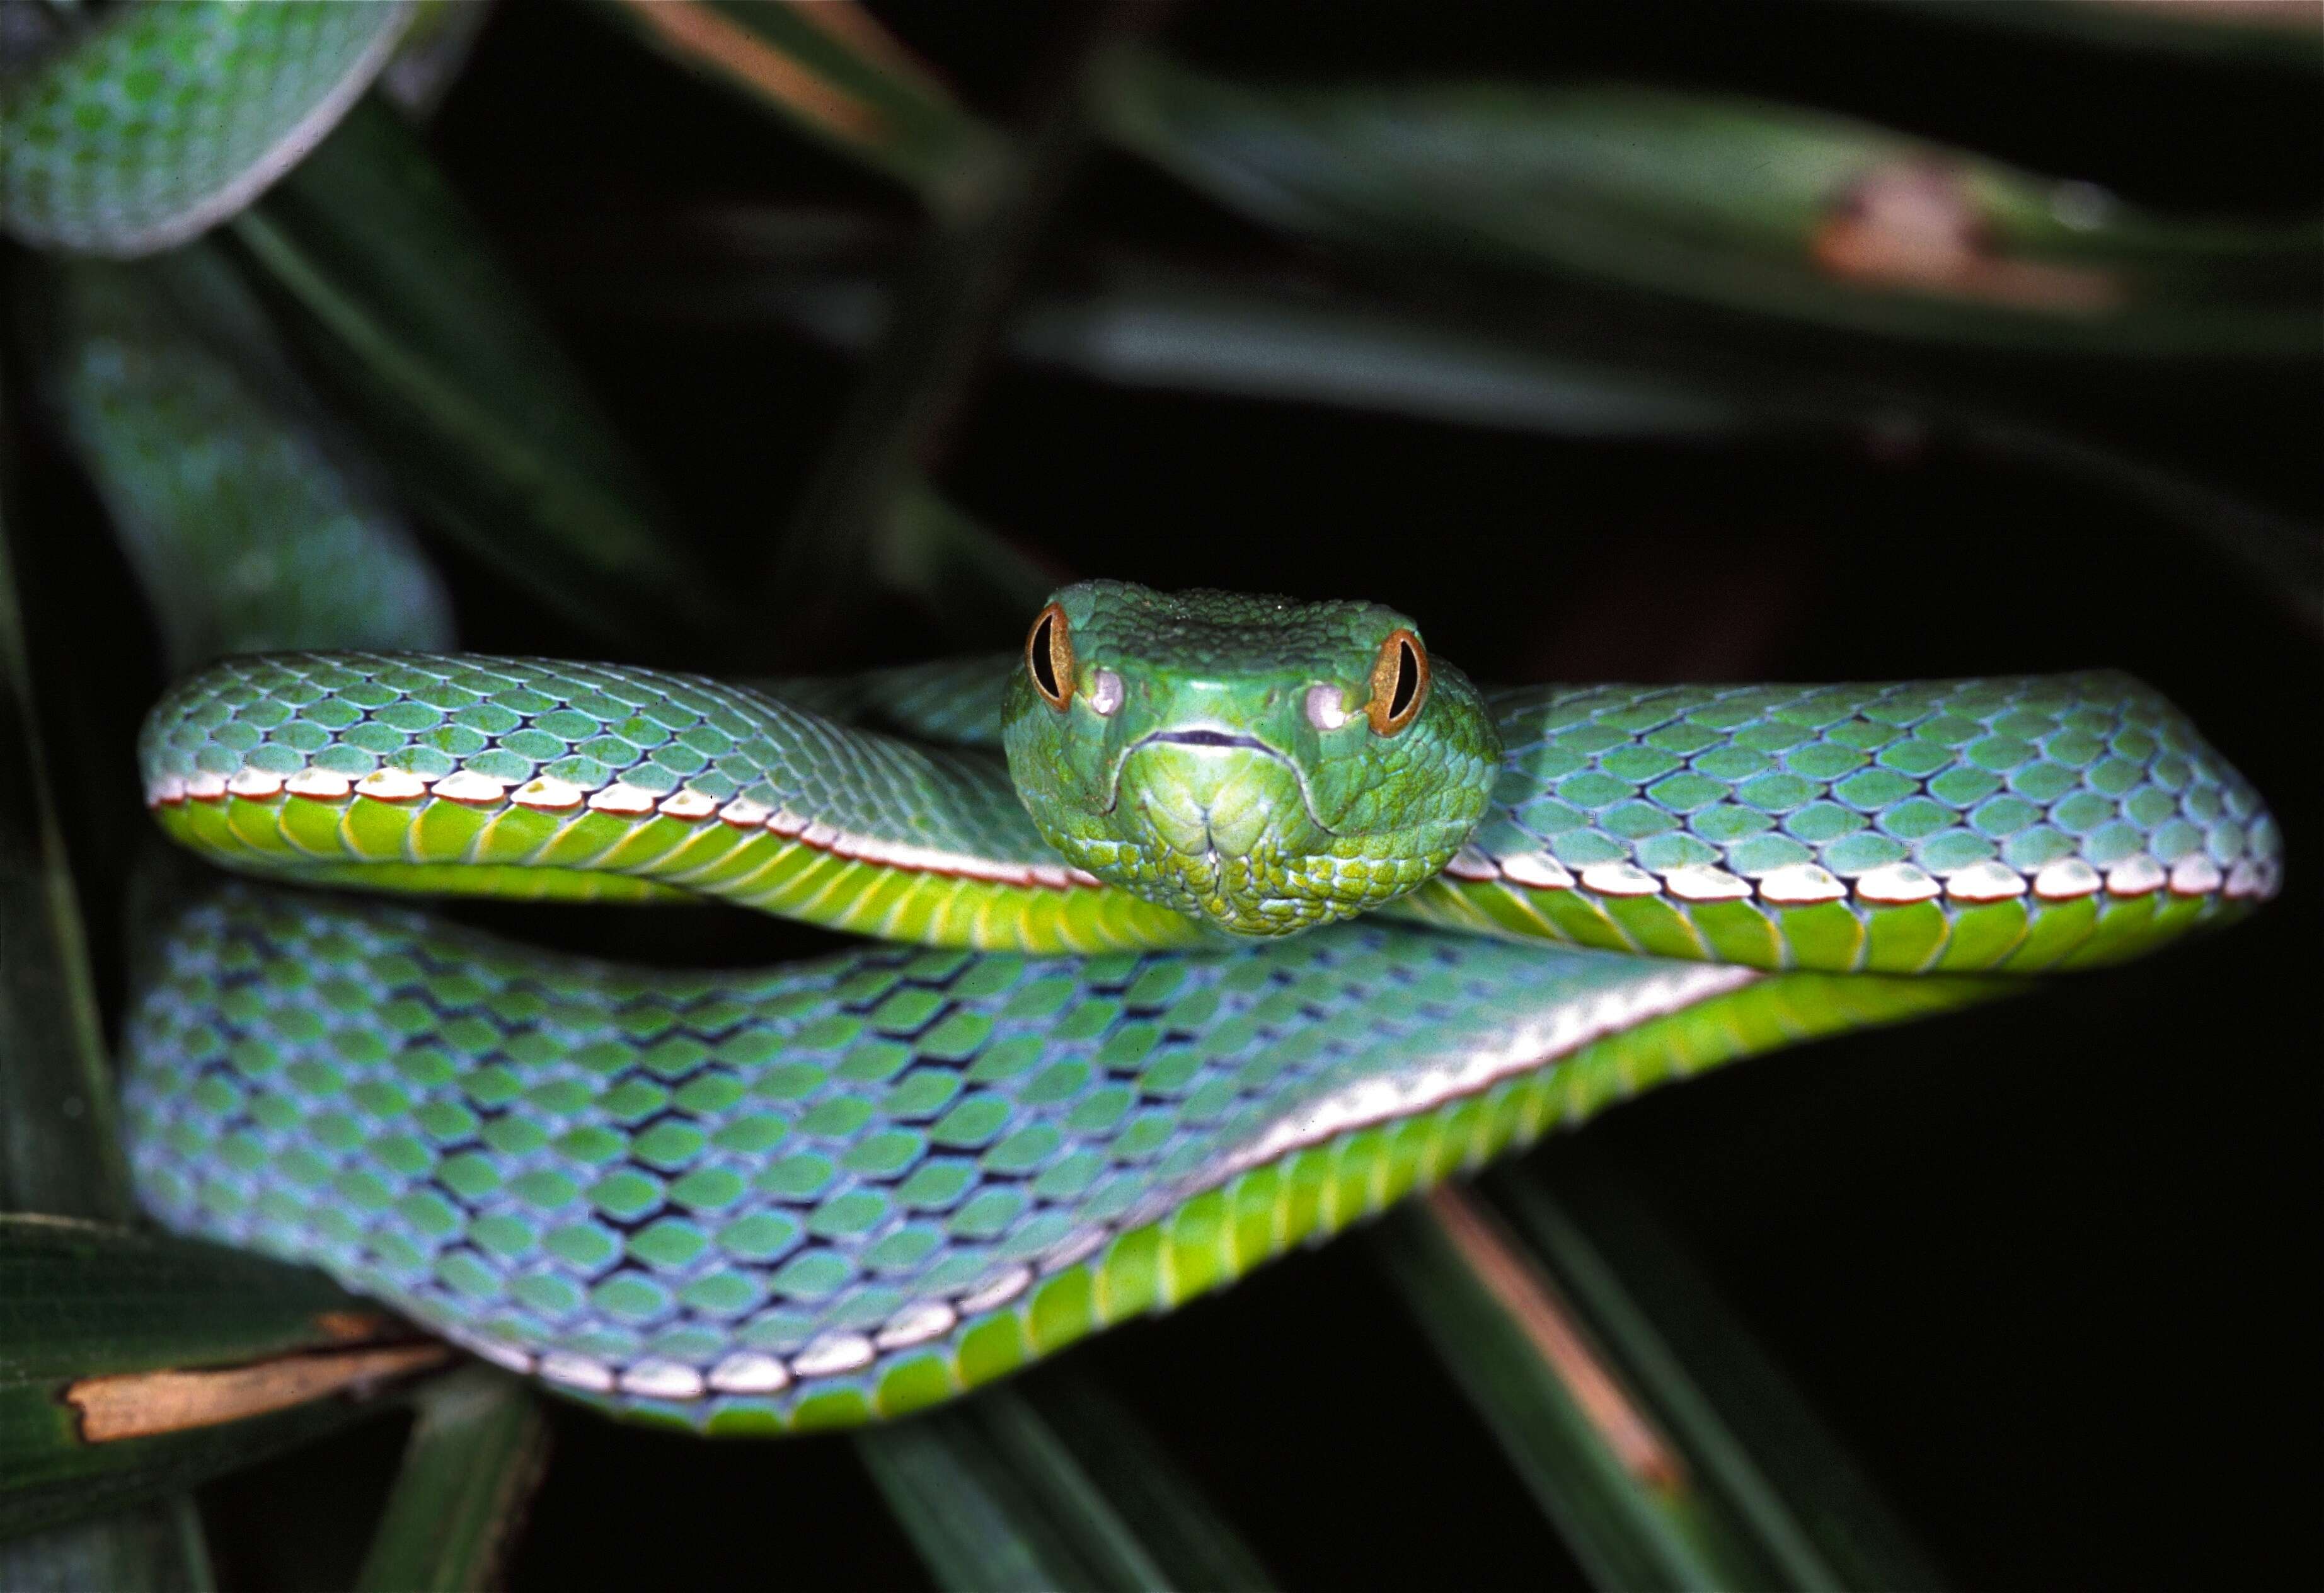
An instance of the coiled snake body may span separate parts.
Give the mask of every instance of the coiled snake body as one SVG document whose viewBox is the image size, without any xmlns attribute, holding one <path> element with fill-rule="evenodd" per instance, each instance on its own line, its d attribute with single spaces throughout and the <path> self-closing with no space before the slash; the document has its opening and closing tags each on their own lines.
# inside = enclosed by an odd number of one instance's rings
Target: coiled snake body
<svg viewBox="0 0 2324 1593">
<path fill-rule="evenodd" d="M 248 874 L 411 890 L 637 900 L 708 896 L 899 942 L 757 975 L 665 974 L 550 956 L 381 907 L 244 888 L 188 917 L 134 1020 L 128 1112 L 143 1198 L 170 1226 L 314 1263 L 487 1357 L 611 1406 L 725 1433 L 851 1423 L 918 1408 L 1130 1314 L 1171 1305 L 1434 1181 L 1654 1083 L 1788 1040 L 1977 1000 L 2021 973 L 2107 962 L 2241 910 L 2274 889 L 2279 842 L 2254 792 L 2159 698 L 2119 675 L 1831 687 L 1473 688 L 1391 610 L 1086 584 L 1063 590 L 1035 622 L 1025 657 L 759 690 L 646 670 L 460 656 L 296 653 L 226 660 L 185 683 L 153 711 L 143 748 L 149 803 L 171 835 Z M 810 704 L 921 733 L 916 741 L 816 713 Z"/>
</svg>

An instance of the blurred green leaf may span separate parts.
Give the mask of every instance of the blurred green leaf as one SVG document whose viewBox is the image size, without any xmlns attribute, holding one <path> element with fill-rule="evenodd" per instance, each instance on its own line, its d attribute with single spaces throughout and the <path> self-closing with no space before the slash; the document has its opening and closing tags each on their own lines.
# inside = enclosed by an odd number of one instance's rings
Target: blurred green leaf
<svg viewBox="0 0 2324 1593">
<path fill-rule="evenodd" d="M 928 522 L 904 511 L 936 466 L 949 424 L 964 405 L 975 375 L 1092 143 L 1091 87 L 1135 40 L 1159 24 L 1169 0 L 1113 0 L 1074 23 L 1073 48 L 1039 97 L 1014 159 L 957 203 L 939 211 L 897 294 L 891 327 L 854 384 L 837 427 L 770 561 L 764 600 L 788 608 L 807 638 L 832 630 L 881 576 L 913 561 L 881 546 Z M 955 547 L 978 533 L 969 520 L 954 520 L 947 535 Z M 1005 551 L 983 558 L 989 567 L 1006 567 Z"/>
<path fill-rule="evenodd" d="M 115 1132 L 111 1087 L 78 895 L 59 826 L 46 748 L 42 743 L 15 572 L 13 431 L 14 371 L 0 372 L 0 764 L 14 772 L 0 783 L 0 1210 L 49 1211 L 118 1218 L 128 1211 L 127 1182 Z"/>
<path fill-rule="evenodd" d="M 1948 23 L 1987 27 L 2103 47 L 2135 49 L 2195 61 L 2209 60 L 2314 73 L 2324 67 L 2324 50 L 2319 50 L 2319 13 L 2312 0 L 1886 0 Z"/>
<path fill-rule="evenodd" d="M 954 207 L 989 180 L 1005 154 L 1006 138 L 963 109 L 935 75 L 887 33 L 875 17 L 849 0 L 826 0 L 812 5 L 750 3 L 746 0 L 598 0 L 596 10 L 662 53 L 839 150 L 908 183 L 940 210 Z"/>
<path fill-rule="evenodd" d="M 405 526 L 375 489 L 376 467 L 351 440 L 337 434 L 288 364 L 260 307 L 218 251 L 199 244 L 136 265 L 75 262 L 56 270 L 47 386 L 60 420 L 101 499 L 162 632 L 167 668 L 182 673 L 225 653 L 319 646 L 444 650 L 454 645 L 449 598 Z"/>
<path fill-rule="evenodd" d="M 1836 1585 L 1819 1578 L 1809 1581 L 1716 1512 L 1699 1489 L 1692 1461 L 1579 1322 L 1569 1303 L 1466 1193 L 1447 1190 L 1392 1214 L 1381 1229 L 1380 1246 L 1392 1278 L 1442 1360 L 1498 1439 L 1512 1467 L 1600 1588 L 1655 1588 Z"/>
<path fill-rule="evenodd" d="M 1028 1381 L 1004 1385 L 926 1414 L 864 1432 L 857 1442 L 865 1465 L 939 1584 L 955 1593 L 1003 1593 L 1028 1588 L 1119 1589 L 1264 1587 L 1267 1579 L 1250 1552 L 1127 1413 L 1071 1377 L 1041 1379 L 1052 1395 L 1036 1403 Z"/>
<path fill-rule="evenodd" d="M 363 1593 L 395 1593 L 410 1589 L 463 1589 L 492 1587 L 547 1458 L 548 1429 L 538 1399 L 524 1383 L 483 1367 L 473 1367 L 431 1384 L 416 1397 L 417 1412 L 401 1469 L 355 1586 Z"/>
<path fill-rule="evenodd" d="M 181 1496 L 102 1519 L 59 1526 L 0 1543 L 0 1586 L 12 1593 L 211 1593 L 215 1587 L 199 1516 L 189 1496 Z"/>
<path fill-rule="evenodd" d="M 297 308 L 290 327 L 379 452 L 404 495 L 479 557 L 549 606 L 607 640 L 699 638 L 724 612 L 621 442 L 587 398 L 581 381 L 395 112 L 366 99 L 293 175 L 232 226 L 261 277 Z"/>
<path fill-rule="evenodd" d="M 1148 58 L 1125 67 L 1105 85 L 1101 114 L 1111 136 L 1230 207 L 1277 227 L 1328 242 L 1519 276 L 1646 293 L 1744 313 L 1934 343 L 2159 356 L 2311 357 L 2317 344 L 2311 290 L 2323 227 L 2172 220 L 2138 211 L 2089 184 L 2042 178 L 1962 152 L 1829 115 L 1761 103 L 1624 87 L 1544 88 L 1493 84 L 1268 90 L 1223 82 Z"/>
<path fill-rule="evenodd" d="M 1378 305 L 1277 282 L 1132 260 L 1077 271 L 1074 285 L 1029 291 L 1006 318 L 1001 345 L 1012 360 L 1122 386 L 1326 404 L 1472 426 L 1581 437 L 1708 437 L 1751 428 L 1773 404 L 1750 405 L 1706 383 L 1498 339 L 1406 308 Z M 862 351 L 885 336 L 890 303 L 875 269 L 844 271 L 808 255 L 755 261 L 745 243 L 733 262 L 637 261 L 601 276 L 585 261 L 567 288 L 568 299 L 594 312 L 719 325 L 780 324 L 833 347 Z M 827 254 L 861 253 L 861 238 L 834 227 Z"/>
<path fill-rule="evenodd" d="M 1751 1331 L 1630 1194 L 1617 1170 L 1583 1138 L 1487 1175 L 1486 1189 L 1516 1224 L 1528 1251 L 1555 1279 L 1683 1451 L 1702 1486 L 1804 1587 L 1821 1579 L 1852 1588 L 1935 1588 L 1942 1582 L 1919 1546 L 1803 1398 L 1758 1347 Z"/>
<path fill-rule="evenodd" d="M 1940 1585 L 1925 1560 L 1718 1299 L 1696 1282 L 1669 1241 L 1632 1214 L 1617 1229 L 1599 1201 L 1585 1219 L 1565 1207 L 1545 1183 L 1516 1170 L 1491 1178 L 1517 1215 L 1521 1239 L 1473 1192 L 1448 1187 L 1385 1223 L 1379 1248 L 1407 1305 L 1526 1485 L 1601 1588 L 1926 1588 Z M 1596 1166 L 1569 1143 L 1541 1165 Z M 1619 1273 L 1607 1264 L 1598 1246 L 1609 1236 L 1628 1248 Z M 1643 1299 L 1624 1286 L 1632 1276 L 1657 1281 Z"/>
<path fill-rule="evenodd" d="M 0 760 L 16 772 L 0 786 L 0 1209 L 118 1218 L 129 1210 L 127 1181 L 114 1126 L 112 1084 L 100 1032 L 78 898 L 58 825 L 47 751 L 38 732 L 31 666 L 15 577 L 14 370 L 0 370 Z M 74 1593 L 86 1588 L 118 1589 L 122 1593 L 208 1593 L 212 1580 L 198 1520 L 187 1496 L 179 1496 L 0 1542 L 0 1587 L 19 1593 Z M 16 272 L 6 271 L 0 279 L 14 288 Z"/>
<path fill-rule="evenodd" d="M 0 1215 L 0 1538 L 104 1511 L 253 1460 L 359 1417 L 365 1405 L 344 1395 L 442 1363 L 451 1353 L 439 1344 L 409 1339 L 395 1323 L 315 1274 L 239 1252 L 106 1224 L 58 1218 Z"/>
<path fill-rule="evenodd" d="M 876 546 L 875 576 L 890 589 L 914 599 L 963 645 L 1006 644 L 1060 580 L 1057 575 L 923 485 L 916 485 L 899 493 L 890 507 L 887 527 Z"/>
<path fill-rule="evenodd" d="M 2117 447 L 2070 436 L 1924 385 L 1835 383 L 1768 359 L 1701 359 L 1692 370 L 1671 350 L 1579 357 L 1549 340 L 1496 340 L 1423 310 L 1134 261 L 1084 272 L 1084 287 L 1031 294 L 1007 321 L 1001 345 L 1017 361 L 1116 384 L 1336 405 L 1449 423 L 1568 437 L 1756 439 L 1812 436 L 1857 449 L 1869 437 L 2024 463 L 2118 497 L 2189 531 L 2310 630 L 2324 629 L 2324 535 L 2315 527 Z M 677 265 L 638 262 L 612 277 L 584 262 L 570 297 L 592 311 L 727 326 L 778 323 L 831 346 L 861 351 L 884 329 L 888 301 L 872 272 L 840 270 L 825 257 L 862 254 L 867 243 L 859 229 L 727 218 L 715 229 L 736 259 Z M 972 556 L 978 566 L 1005 566 L 1007 545 L 991 539 Z M 948 589 L 948 582 L 908 578 L 895 576 L 916 594 Z"/>
</svg>

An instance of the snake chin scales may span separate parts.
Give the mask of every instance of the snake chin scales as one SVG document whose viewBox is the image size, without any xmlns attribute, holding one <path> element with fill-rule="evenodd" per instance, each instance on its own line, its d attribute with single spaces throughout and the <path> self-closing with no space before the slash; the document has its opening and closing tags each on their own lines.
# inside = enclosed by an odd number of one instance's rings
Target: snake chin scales
<svg viewBox="0 0 2324 1593">
<path fill-rule="evenodd" d="M 1094 581 L 1062 588 L 1045 610 L 1006 697 L 1004 740 L 1011 778 L 1037 829 L 1068 861 L 1111 884 L 1238 935 L 1283 935 L 1370 910 L 1416 889 L 1449 861 L 1483 817 L 1503 748 L 1478 691 L 1460 670 L 1428 658 L 1412 620 L 1381 605 L 1198 591 L 1167 594 L 1126 583 Z"/>
</svg>

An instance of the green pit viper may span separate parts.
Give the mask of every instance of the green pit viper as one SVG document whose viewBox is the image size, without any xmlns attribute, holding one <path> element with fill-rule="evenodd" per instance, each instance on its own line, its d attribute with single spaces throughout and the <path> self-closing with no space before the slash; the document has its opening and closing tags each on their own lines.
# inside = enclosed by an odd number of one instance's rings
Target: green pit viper
<svg viewBox="0 0 2324 1593">
<path fill-rule="evenodd" d="M 1167 1307 L 1609 1101 L 1737 1054 L 1981 998 L 2020 974 L 2111 961 L 2242 910 L 2275 887 L 2277 832 L 2253 792 L 2162 699 L 2119 675 L 1844 686 L 1578 686 L 1480 692 L 1391 609 L 1085 583 L 1063 589 L 1033 622 L 1024 654 L 767 691 L 647 669 L 461 655 L 296 653 L 232 658 L 185 681 L 152 712 L 141 752 L 149 804 L 172 837 L 249 875 L 343 885 L 632 901 L 706 896 L 896 942 L 750 976 L 661 973 L 554 957 L 387 909 L 250 890 L 196 911 L 133 1020 L 127 1113 L 142 1198 L 169 1227 L 315 1264 L 484 1357 L 616 1409 L 735 1433 L 860 1422 L 942 1399 L 1127 1316 Z M 910 740 L 813 712 L 816 700 L 920 732 Z"/>
<path fill-rule="evenodd" d="M 616 1413 L 725 1435 L 844 1425 L 919 1409 L 1131 1315 L 1166 1308 L 1604 1105 L 1744 1054 L 1989 998 L 2024 974 L 2111 962 L 2246 911 L 2277 888 L 2281 841 L 2255 794 L 2164 701 L 2120 675 L 1839 686 L 1473 686 L 1392 609 L 1083 583 L 1033 616 L 1022 654 L 756 688 L 642 668 L 452 654 L 441 594 L 406 537 L 290 429 L 266 422 L 230 367 L 139 318 L 133 284 L 90 267 L 68 279 L 84 324 L 57 400 L 183 663 L 254 646 L 381 646 L 236 656 L 194 671 L 152 711 L 140 749 L 148 806 L 171 837 L 257 881 L 621 902 L 727 901 L 881 939 L 835 956 L 755 973 L 676 973 L 558 956 L 355 897 L 235 883 L 174 917 L 128 1023 L 124 1119 L 141 1199 L 167 1227 L 318 1266 L 481 1356 Z M 399 6 L 127 7 L 8 91 L 0 218 L 33 244 L 129 254 L 186 237 L 246 200 L 314 141 L 385 58 Z M 218 94 L 238 94 L 201 161 L 164 161 Z M 192 91 L 140 95 L 138 73 L 163 34 Z"/>
</svg>

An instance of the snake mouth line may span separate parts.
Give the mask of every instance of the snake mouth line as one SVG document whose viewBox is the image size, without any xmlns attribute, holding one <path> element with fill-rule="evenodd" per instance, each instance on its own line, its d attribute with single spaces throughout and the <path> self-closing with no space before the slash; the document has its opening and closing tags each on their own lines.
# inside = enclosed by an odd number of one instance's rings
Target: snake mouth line
<svg viewBox="0 0 2324 1593">
<path fill-rule="evenodd" d="M 1225 749 L 1237 748 L 1259 751 L 1279 761 L 1289 762 L 1279 751 L 1258 739 L 1246 735 L 1197 729 L 1151 732 L 1133 745 L 1130 750 L 1154 744 Z"/>
<path fill-rule="evenodd" d="M 1206 750 L 1254 751 L 1283 766 L 1290 772 L 1300 791 L 1302 805 L 1310 822 L 1325 835 L 1338 836 L 1339 830 L 1324 821 L 1317 808 L 1309 784 L 1308 771 L 1288 754 L 1258 738 L 1241 733 L 1204 728 L 1153 731 L 1122 750 L 1114 761 L 1104 814 L 1111 815 L 1120 809 L 1121 776 L 1130 758 L 1143 749 L 1158 746 Z"/>
</svg>

